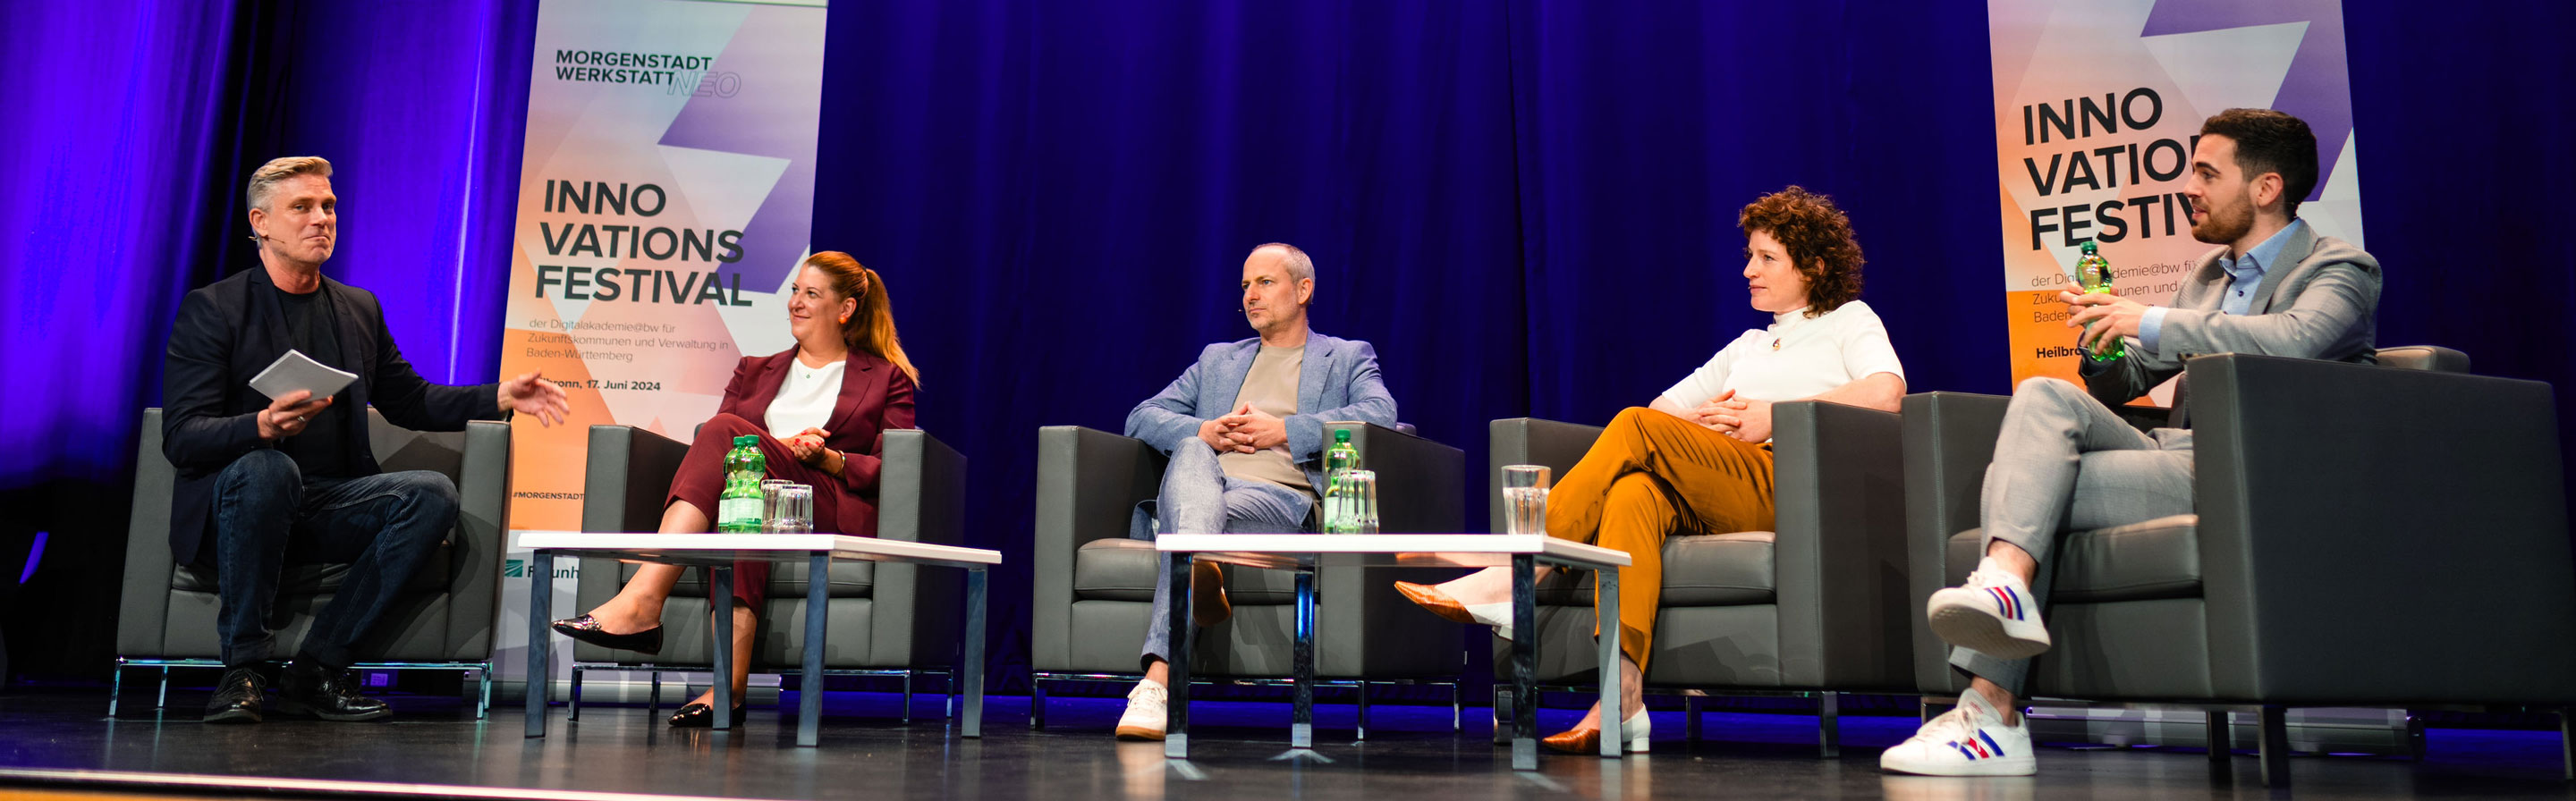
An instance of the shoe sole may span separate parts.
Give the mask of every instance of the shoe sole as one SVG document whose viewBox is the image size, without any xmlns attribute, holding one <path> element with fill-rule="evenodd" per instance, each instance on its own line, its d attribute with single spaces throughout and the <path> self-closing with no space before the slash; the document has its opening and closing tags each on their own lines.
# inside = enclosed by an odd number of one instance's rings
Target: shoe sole
<svg viewBox="0 0 2576 801">
<path fill-rule="evenodd" d="M 1116 739 L 1123 741 L 1161 741 L 1165 739 L 1165 731 L 1158 729 L 1151 729 L 1135 726 L 1119 726 L 1115 732 Z"/>
<path fill-rule="evenodd" d="M 275 712 L 284 715 L 310 717 L 331 722 L 360 722 L 376 720 L 391 717 L 393 713 L 388 709 L 365 713 L 326 713 L 307 706 L 280 701 Z"/>
<path fill-rule="evenodd" d="M 1935 634 L 1948 643 L 1999 659 L 2010 660 L 2028 658 L 2047 651 L 2051 646 L 2044 627 L 2023 623 L 2020 627 L 2037 629 L 2039 640 L 2017 635 L 2013 631 L 2014 625 L 1987 612 L 1963 604 L 1932 609 L 1929 615 L 1929 624 Z"/>
<path fill-rule="evenodd" d="M 1970 762 L 1941 761 L 1917 764 L 1901 758 L 1887 756 L 1882 758 L 1882 771 L 1915 775 L 1959 777 L 1980 776 L 2021 776 L 2034 775 L 2036 771 L 2035 759 L 2027 757 L 1993 759 Z"/>
</svg>

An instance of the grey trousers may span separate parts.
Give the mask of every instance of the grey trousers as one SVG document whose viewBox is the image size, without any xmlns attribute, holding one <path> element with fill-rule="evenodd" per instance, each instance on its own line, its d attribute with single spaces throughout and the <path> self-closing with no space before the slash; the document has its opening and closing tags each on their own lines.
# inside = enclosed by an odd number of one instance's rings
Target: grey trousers
<svg viewBox="0 0 2576 801">
<path fill-rule="evenodd" d="M 1193 438 L 1172 452 L 1157 502 L 1157 523 L 1151 527 L 1134 527 L 1130 536 L 1147 539 L 1158 533 L 1307 533 L 1306 523 L 1314 502 L 1305 494 L 1279 484 L 1261 480 L 1233 478 L 1224 473 L 1213 448 Z M 1168 570 L 1157 569 L 1154 607 L 1141 657 L 1144 664 L 1168 658 L 1172 637 L 1168 623 L 1173 594 Z"/>
<path fill-rule="evenodd" d="M 2008 407 L 1981 494 L 1981 520 L 1986 548 L 1999 539 L 2028 552 L 2039 565 L 2029 589 L 2044 613 L 2054 574 L 2054 546 L 2061 531 L 2091 530 L 2192 512 L 2194 466 L 2191 435 L 2187 430 L 2157 429 L 2152 436 L 2143 434 L 2081 388 L 2058 378 L 2034 378 L 2021 382 Z M 1950 663 L 1957 670 L 1989 680 L 2017 697 L 2022 695 L 2031 660 L 2001 660 L 1966 648 L 1953 648 Z"/>
</svg>

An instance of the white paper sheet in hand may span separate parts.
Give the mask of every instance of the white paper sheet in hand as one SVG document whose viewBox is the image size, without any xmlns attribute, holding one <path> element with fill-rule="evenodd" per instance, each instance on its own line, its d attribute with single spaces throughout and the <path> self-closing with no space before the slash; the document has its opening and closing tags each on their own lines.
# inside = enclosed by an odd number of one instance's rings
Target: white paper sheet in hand
<svg viewBox="0 0 2576 801">
<path fill-rule="evenodd" d="M 297 350 L 291 349 L 249 381 L 250 387 L 272 399 L 297 390 L 310 390 L 314 399 L 337 394 L 358 376 L 320 363 Z"/>
</svg>

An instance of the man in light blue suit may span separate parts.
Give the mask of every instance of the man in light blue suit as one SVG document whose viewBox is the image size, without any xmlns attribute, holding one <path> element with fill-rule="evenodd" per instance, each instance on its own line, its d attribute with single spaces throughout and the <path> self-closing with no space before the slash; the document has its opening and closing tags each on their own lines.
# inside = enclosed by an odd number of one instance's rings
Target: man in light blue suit
<svg viewBox="0 0 2576 801">
<path fill-rule="evenodd" d="M 1130 412 L 1124 432 L 1170 455 L 1158 501 L 1154 533 L 1291 533 L 1313 531 L 1309 521 L 1322 483 L 1323 422 L 1358 421 L 1394 426 L 1397 406 L 1383 384 L 1372 345 L 1311 332 L 1306 311 L 1315 291 L 1313 260 L 1295 246 L 1273 242 L 1254 249 L 1242 264 L 1242 309 L 1258 338 L 1209 345 L 1178 379 Z M 1168 575 L 1159 570 L 1154 611 L 1142 657 L 1146 675 L 1132 691 L 1116 732 L 1121 739 L 1162 740 L 1166 722 L 1167 657 L 1173 638 L 1167 623 L 1172 590 Z M 1212 625 L 1231 615 L 1218 566 L 1200 562 L 1193 574 L 1195 624 Z"/>
</svg>

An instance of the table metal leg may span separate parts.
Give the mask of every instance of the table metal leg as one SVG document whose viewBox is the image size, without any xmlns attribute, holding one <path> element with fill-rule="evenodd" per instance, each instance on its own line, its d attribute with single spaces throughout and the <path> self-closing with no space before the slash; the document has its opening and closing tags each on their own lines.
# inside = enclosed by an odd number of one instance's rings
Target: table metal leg
<svg viewBox="0 0 2576 801">
<path fill-rule="evenodd" d="M 711 582 L 710 597 L 714 634 L 714 661 L 712 667 L 712 728 L 719 731 L 729 730 L 731 717 L 732 625 L 733 606 L 732 567 L 726 566 L 710 566 Z"/>
<path fill-rule="evenodd" d="M 1619 615 L 1619 570 L 1615 566 L 1596 569 L 1596 607 L 1598 662 L 1600 666 L 1600 731 L 1599 754 L 1606 758 L 1621 758 L 1625 744 L 1623 696 L 1624 670 L 1620 667 L 1623 656 L 1621 641 L 1623 630 Z"/>
<path fill-rule="evenodd" d="M 1537 770 L 1535 709 L 1536 641 L 1540 633 L 1537 628 L 1535 601 L 1535 557 L 1530 554 L 1515 554 L 1512 558 L 1511 575 L 1513 599 L 1513 637 L 1511 651 L 1513 735 L 1512 746 L 1512 765 L 1515 770 Z"/>
<path fill-rule="evenodd" d="M 527 616 L 525 714 L 525 737 L 545 737 L 551 672 L 549 662 L 551 647 L 548 626 L 551 616 L 553 551 L 537 548 L 532 553 L 529 572 L 530 588 Z"/>
<path fill-rule="evenodd" d="M 1192 554 L 1175 552 L 1166 555 L 1166 568 L 1173 596 L 1165 623 L 1169 626 L 1167 664 L 1169 681 L 1167 687 L 1167 726 L 1165 738 L 1165 753 L 1168 758 L 1187 759 L 1188 707 L 1190 682 L 1189 663 L 1197 636 L 1188 614 L 1194 601 L 1191 585 Z"/>
<path fill-rule="evenodd" d="M 799 690 L 799 716 L 797 745 L 807 747 L 816 746 L 819 738 L 819 721 L 825 689 L 823 661 L 828 620 L 828 590 L 831 559 L 828 554 L 817 553 L 809 557 L 802 673 Z"/>
<path fill-rule="evenodd" d="M 964 698 L 959 735 L 968 738 L 980 738 L 985 686 L 984 678 L 987 612 L 988 571 L 983 566 L 968 567 L 967 584 L 967 601 L 961 672 L 964 685 Z"/>
<path fill-rule="evenodd" d="M 1312 748 L 1315 620 L 1314 573 L 1311 569 L 1301 569 L 1296 573 L 1293 660 L 1293 697 L 1292 748 Z"/>
</svg>

